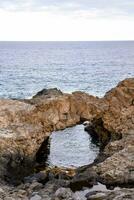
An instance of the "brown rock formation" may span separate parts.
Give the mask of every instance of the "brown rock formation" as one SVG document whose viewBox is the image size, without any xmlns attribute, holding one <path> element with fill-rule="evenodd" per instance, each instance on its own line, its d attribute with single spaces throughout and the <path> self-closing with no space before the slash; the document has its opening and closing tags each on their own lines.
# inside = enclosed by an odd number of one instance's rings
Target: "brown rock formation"
<svg viewBox="0 0 134 200">
<path fill-rule="evenodd" d="M 110 139 L 111 141 L 104 149 L 105 155 L 111 156 L 94 168 L 104 182 L 113 183 L 128 183 L 134 181 L 133 173 L 134 169 L 133 156 L 133 149 L 134 143 L 133 139 L 134 123 L 134 79 L 127 79 L 118 84 L 118 86 L 106 94 L 105 97 L 100 99 L 81 92 L 75 92 L 72 94 L 64 94 L 59 91 L 49 92 L 45 90 L 40 93 L 30 100 L 18 101 L 20 100 L 7 100 L 1 99 L 0 102 L 0 177 L 4 177 L 8 175 L 7 171 L 13 175 L 17 174 L 21 171 L 23 175 L 27 172 L 27 167 L 32 163 L 39 148 L 42 143 L 50 134 L 54 130 L 64 129 L 64 128 L 75 125 L 80 122 L 87 120 L 92 121 L 94 129 L 98 134 L 102 143 L 106 140 L 106 144 Z M 122 137 L 122 139 L 118 141 L 114 141 Z"/>
<path fill-rule="evenodd" d="M 110 132 L 114 132 L 118 133 L 118 132 L 122 133 L 126 133 L 130 130 L 134 130 L 134 79 L 132 78 L 131 78 L 123 81 L 118 84 L 117 87 L 108 92 L 104 97 L 104 99 L 108 104 L 108 109 L 103 115 L 103 117 L 104 127 L 110 131 Z"/>
<path fill-rule="evenodd" d="M 100 114 L 98 99 L 81 92 L 78 92 L 71 95 L 67 94 L 61 95 L 54 94 L 50 97 L 44 95 L 40 97 L 40 95 L 33 98 L 34 99 L 21 101 L 17 100 L 0 100 L 0 170 L 0 176 L 4 176 L 7 175 L 7 168 L 9 173 L 11 169 L 12 175 L 13 177 L 13 170 L 17 177 L 19 170 L 19 168 L 24 176 L 27 164 L 34 160 L 36 153 L 43 142 L 50 134 L 54 130 L 64 129 L 64 128 L 75 125 L 81 121 L 81 119 L 89 119 L 93 116 Z M 23 167 L 20 169 L 20 165 Z"/>
<path fill-rule="evenodd" d="M 104 100 L 108 102 L 109 107 L 108 108 L 103 114 L 102 118 L 103 124 L 106 130 L 108 130 L 113 138 L 116 139 L 116 136 L 120 134 L 122 135 L 122 139 L 117 141 L 112 141 L 106 146 L 104 151 L 104 153 L 110 156 L 103 162 L 97 165 L 96 170 L 104 182 L 108 184 L 132 184 L 134 181 L 134 107 L 133 103 L 134 99 L 134 79 L 128 79 L 124 81 L 120 83 L 119 83 L 117 87 L 113 89 L 105 95 Z"/>
</svg>

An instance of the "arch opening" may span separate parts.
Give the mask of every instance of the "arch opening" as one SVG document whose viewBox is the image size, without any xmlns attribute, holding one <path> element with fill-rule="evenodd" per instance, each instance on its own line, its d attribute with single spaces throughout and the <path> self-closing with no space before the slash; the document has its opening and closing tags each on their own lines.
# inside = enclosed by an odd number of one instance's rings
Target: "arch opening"
<svg viewBox="0 0 134 200">
<path fill-rule="evenodd" d="M 56 131 L 52 132 L 51 136 L 46 140 L 44 142 L 41 146 L 36 156 L 36 160 L 39 164 L 40 166 L 44 167 L 48 166 L 53 167 L 53 166 L 69 168 L 75 168 L 93 163 L 95 159 L 99 153 L 99 145 L 98 145 L 93 141 L 91 136 L 84 130 L 84 126 L 81 124 L 76 125 L 76 126 L 64 129 L 65 130 Z"/>
</svg>

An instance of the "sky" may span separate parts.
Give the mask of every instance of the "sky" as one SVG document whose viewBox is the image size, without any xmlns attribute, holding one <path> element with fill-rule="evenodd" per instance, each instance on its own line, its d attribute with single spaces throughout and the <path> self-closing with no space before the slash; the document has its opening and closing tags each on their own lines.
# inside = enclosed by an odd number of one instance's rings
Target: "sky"
<svg viewBox="0 0 134 200">
<path fill-rule="evenodd" d="M 134 0 L 0 0 L 0 41 L 93 41 L 100 40 L 98 41 L 111 40 L 134 40 Z"/>
</svg>

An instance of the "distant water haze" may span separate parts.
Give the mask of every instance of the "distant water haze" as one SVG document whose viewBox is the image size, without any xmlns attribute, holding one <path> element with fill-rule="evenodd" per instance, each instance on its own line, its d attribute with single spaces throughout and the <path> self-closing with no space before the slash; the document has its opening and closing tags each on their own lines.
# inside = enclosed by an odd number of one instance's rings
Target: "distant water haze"
<svg viewBox="0 0 134 200">
<path fill-rule="evenodd" d="M 44 88 L 49 88 L 56 87 L 60 89 L 65 92 L 72 92 L 76 90 L 80 90 L 98 96 L 103 96 L 105 93 L 107 91 L 113 87 L 120 81 L 126 78 L 134 76 L 134 41 L 127 41 L 121 42 L 0 42 L 0 98 L 28 98 L 34 95 L 40 90 Z"/>
</svg>

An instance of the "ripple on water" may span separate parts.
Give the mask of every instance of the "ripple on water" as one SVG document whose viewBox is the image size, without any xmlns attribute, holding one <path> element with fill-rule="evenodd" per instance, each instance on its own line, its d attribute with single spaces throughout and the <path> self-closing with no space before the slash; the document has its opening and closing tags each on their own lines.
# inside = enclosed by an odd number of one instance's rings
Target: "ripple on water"
<svg viewBox="0 0 134 200">
<path fill-rule="evenodd" d="M 77 90 L 84 91 L 96 96 L 102 96 L 109 90 L 113 87 L 115 87 L 118 82 L 126 78 L 134 76 L 134 42 L 130 41 L 118 42 L 119 41 L 115 42 L 0 42 L 0 97 L 9 98 L 27 98 L 36 94 L 36 93 L 44 88 L 49 88 L 56 87 L 60 89 L 65 92 L 71 92 Z"/>
<path fill-rule="evenodd" d="M 61 131 L 53 132 L 50 138 L 50 153 L 48 157 L 48 161 L 47 161 L 50 166 L 69 167 L 77 167 L 92 163 L 98 154 L 99 152 L 99 147 L 92 143 L 90 135 L 86 132 L 85 133 L 83 125 L 79 125 L 72 127 Z"/>
</svg>

